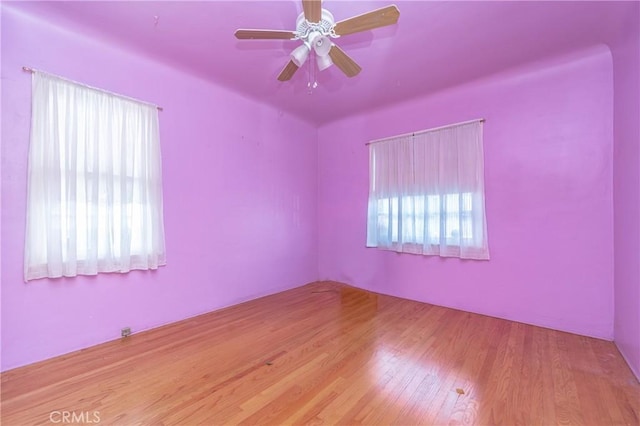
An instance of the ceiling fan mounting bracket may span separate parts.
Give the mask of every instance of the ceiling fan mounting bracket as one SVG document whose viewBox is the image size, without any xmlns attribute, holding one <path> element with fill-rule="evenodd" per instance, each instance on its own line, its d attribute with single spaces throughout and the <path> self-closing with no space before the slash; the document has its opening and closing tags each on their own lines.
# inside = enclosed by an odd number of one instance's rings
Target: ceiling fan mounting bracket
<svg viewBox="0 0 640 426">
<path fill-rule="evenodd" d="M 296 20 L 296 32 L 297 38 L 303 41 L 307 44 L 309 44 L 311 35 L 315 33 L 319 33 L 324 36 L 335 38 L 340 37 L 334 32 L 335 22 L 333 15 L 327 9 L 322 9 L 321 18 L 319 22 L 310 22 L 305 19 L 304 13 L 301 13 Z"/>
</svg>

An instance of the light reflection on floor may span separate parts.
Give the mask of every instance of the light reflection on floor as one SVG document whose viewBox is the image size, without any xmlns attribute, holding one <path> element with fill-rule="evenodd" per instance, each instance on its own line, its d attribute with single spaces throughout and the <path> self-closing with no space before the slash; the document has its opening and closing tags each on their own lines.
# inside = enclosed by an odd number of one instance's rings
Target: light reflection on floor
<svg viewBox="0 0 640 426">
<path fill-rule="evenodd" d="M 360 392 L 354 393 L 363 397 L 368 393 L 377 394 L 371 401 L 363 406 L 360 413 L 354 420 L 365 422 L 370 421 L 383 424 L 400 421 L 404 424 L 426 424 L 439 423 L 446 419 L 438 419 L 438 413 L 443 412 L 454 413 L 445 421 L 454 420 L 463 423 L 473 422 L 477 414 L 477 403 L 480 393 L 470 375 L 465 373 L 463 369 L 468 364 L 463 360 L 452 359 L 440 343 L 429 340 L 428 336 L 417 336 L 399 328 L 394 335 L 376 333 L 375 328 L 371 335 L 357 337 L 361 339 L 371 339 L 371 345 L 368 351 L 368 359 L 354 376 L 349 378 L 351 384 L 349 393 L 353 396 L 353 388 L 361 388 Z M 358 310 L 358 318 L 374 323 L 382 319 L 376 317 L 379 307 L 378 295 L 352 288 L 340 288 L 341 312 L 345 324 L 353 324 L 351 317 L 354 311 Z M 383 400 L 385 405 L 384 417 L 368 418 L 366 414 L 374 412 L 373 408 Z M 417 339 L 423 339 L 425 344 L 406 344 L 410 341 L 415 343 Z M 408 353 L 399 348 L 414 348 L 412 352 Z M 411 315 L 408 314 L 407 329 L 411 324 Z"/>
</svg>

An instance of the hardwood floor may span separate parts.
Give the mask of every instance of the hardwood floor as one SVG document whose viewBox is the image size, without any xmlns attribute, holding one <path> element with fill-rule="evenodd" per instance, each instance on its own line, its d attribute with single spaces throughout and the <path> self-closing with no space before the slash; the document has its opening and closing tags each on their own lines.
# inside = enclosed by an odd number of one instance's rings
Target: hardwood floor
<svg viewBox="0 0 640 426">
<path fill-rule="evenodd" d="M 333 283 L 316 283 L 218 311 L 2 374 L 2 425 L 87 423 L 135 425 L 256 424 L 480 424 L 531 425 L 576 424 L 583 425 L 640 424 L 640 386 L 613 343 L 368 292 Z"/>
</svg>

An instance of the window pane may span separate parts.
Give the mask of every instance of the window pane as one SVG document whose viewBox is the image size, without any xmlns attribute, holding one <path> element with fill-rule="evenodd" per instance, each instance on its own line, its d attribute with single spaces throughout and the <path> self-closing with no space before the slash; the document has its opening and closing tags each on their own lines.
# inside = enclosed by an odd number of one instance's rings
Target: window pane
<svg viewBox="0 0 640 426">
<path fill-rule="evenodd" d="M 399 227 L 399 205 L 398 201 L 399 201 L 397 197 L 391 199 L 391 207 L 390 205 L 391 213 L 390 211 L 391 219 L 391 224 L 392 228 L 391 239 L 394 243 L 398 241 Z"/>
<path fill-rule="evenodd" d="M 414 196 L 414 214 L 415 234 L 415 238 L 414 242 L 420 244 L 424 244 L 425 222 L 425 196 L 420 195 L 418 196 Z"/>
<path fill-rule="evenodd" d="M 379 235 L 388 235 L 389 217 L 389 201 L 388 197 L 383 199 L 377 199 L 377 210 L 378 218 L 377 227 Z"/>
<path fill-rule="evenodd" d="M 445 215 L 446 219 L 445 230 L 446 228 L 445 238 L 452 243 L 458 240 L 460 232 L 459 211 L 459 198 L 458 194 L 448 194 L 444 196 L 445 206 Z"/>
<path fill-rule="evenodd" d="M 473 193 L 462 193 L 462 209 L 461 213 L 462 235 L 461 237 L 466 240 L 473 240 L 473 204 L 472 206 L 473 198 Z"/>
<path fill-rule="evenodd" d="M 440 239 L 440 197 L 436 195 L 428 195 L 427 200 L 428 236 L 430 244 L 438 244 Z"/>
<path fill-rule="evenodd" d="M 406 196 L 402 198 L 402 242 L 410 243 L 415 241 L 414 216 L 414 201 L 412 196 Z"/>
</svg>

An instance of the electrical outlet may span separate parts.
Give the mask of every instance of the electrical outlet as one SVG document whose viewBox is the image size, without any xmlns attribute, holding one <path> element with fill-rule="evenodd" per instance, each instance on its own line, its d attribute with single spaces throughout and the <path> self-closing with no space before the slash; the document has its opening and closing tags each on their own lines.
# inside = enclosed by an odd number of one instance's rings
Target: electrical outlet
<svg viewBox="0 0 640 426">
<path fill-rule="evenodd" d="M 121 337 L 127 337 L 131 335 L 131 329 L 130 327 L 126 327 L 121 330 Z"/>
</svg>

